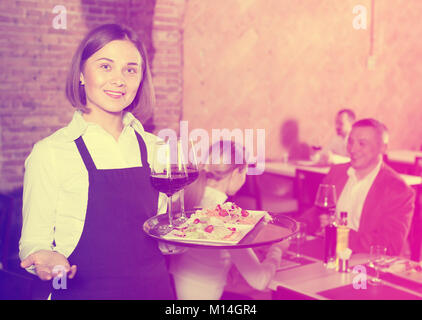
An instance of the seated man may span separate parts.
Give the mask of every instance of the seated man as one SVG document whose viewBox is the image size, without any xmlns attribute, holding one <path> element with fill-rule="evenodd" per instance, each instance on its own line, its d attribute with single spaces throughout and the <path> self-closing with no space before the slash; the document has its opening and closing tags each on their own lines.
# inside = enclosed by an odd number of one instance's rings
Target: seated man
<svg viewBox="0 0 422 320">
<path fill-rule="evenodd" d="M 350 133 L 352 126 L 356 118 L 354 111 L 350 109 L 343 109 L 338 111 L 336 115 L 335 122 L 336 135 L 332 137 L 327 145 L 317 154 L 317 158 L 319 158 L 319 162 L 324 163 L 342 163 L 347 162 L 349 155 L 347 151 L 347 145 L 348 137 Z"/>
<path fill-rule="evenodd" d="M 351 163 L 333 165 L 329 173 L 324 179 L 323 183 L 335 185 L 338 199 L 336 212 L 348 211 L 348 225 L 351 229 L 349 241 L 349 245 L 353 252 L 369 252 L 370 245 L 377 244 L 386 246 L 389 255 L 400 255 L 408 235 L 414 209 L 414 190 L 406 184 L 396 172 L 383 162 L 383 155 L 386 151 L 388 140 L 387 128 L 381 123 L 373 119 L 364 119 L 354 123 L 348 139 L 347 149 L 351 159 Z M 312 208 L 301 217 L 316 229 L 319 225 L 316 208 Z"/>
</svg>

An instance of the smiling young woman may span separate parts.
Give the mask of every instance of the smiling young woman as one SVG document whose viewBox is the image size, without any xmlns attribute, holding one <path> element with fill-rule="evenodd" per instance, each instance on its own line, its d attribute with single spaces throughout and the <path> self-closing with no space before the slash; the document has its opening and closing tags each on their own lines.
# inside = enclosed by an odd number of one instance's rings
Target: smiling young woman
<svg viewBox="0 0 422 320">
<path fill-rule="evenodd" d="M 134 99 L 142 78 L 141 69 L 142 62 L 138 49 L 128 40 L 114 40 L 106 45 L 95 53 L 85 62 L 80 77 L 81 85 L 85 86 L 85 91 L 87 99 L 87 109 L 98 108 L 105 109 L 106 112 L 117 112 L 121 113 Z"/>
<path fill-rule="evenodd" d="M 152 80 L 148 63 L 147 54 L 144 46 L 137 36 L 131 29 L 125 28 L 116 29 L 113 24 L 109 25 L 104 25 L 97 29 L 92 30 L 81 43 L 75 53 L 73 58 L 68 76 L 66 87 L 66 95 L 72 105 L 76 108 L 86 113 L 90 111 L 87 105 L 85 89 L 81 77 L 85 65 L 88 60 L 100 50 L 108 44 L 115 41 L 129 40 L 127 46 L 135 46 L 140 57 L 140 63 L 139 70 L 142 83 L 138 87 L 136 94 L 132 102 L 127 106 L 126 111 L 133 112 L 139 112 L 141 121 L 149 117 L 153 106 L 155 102 L 155 98 L 152 84 Z M 106 70 L 110 70 L 111 66 L 105 65 L 101 67 Z M 125 54 L 122 49 L 119 54 Z"/>
<path fill-rule="evenodd" d="M 142 79 L 141 67 L 143 62 L 140 53 L 134 44 L 128 40 L 115 40 L 110 42 L 87 59 L 80 75 L 80 84 L 85 87 L 86 103 L 86 107 L 90 112 L 83 115 L 84 119 L 88 121 L 95 121 L 100 123 L 104 129 L 109 131 L 117 140 L 122 128 L 122 123 L 121 119 L 124 111 L 131 104 L 135 97 Z"/>
<path fill-rule="evenodd" d="M 140 108 L 142 116 L 147 116 L 154 100 L 147 57 L 143 46 L 133 31 L 120 25 L 108 24 L 94 29 L 83 39 L 74 56 L 68 77 L 66 91 L 68 99 L 77 110 L 68 125 L 35 144 L 25 164 L 23 207 L 23 224 L 20 247 L 21 266 L 36 274 L 41 280 L 50 280 L 57 275 L 54 271 L 56 266 L 64 266 L 69 278 L 66 290 L 51 288 L 51 299 L 173 299 L 174 295 L 164 258 L 155 242 L 142 233 L 143 222 L 150 217 L 166 209 L 165 196 L 160 195 L 151 187 L 149 163 L 156 137 L 144 131 L 142 125 L 130 112 Z"/>
</svg>

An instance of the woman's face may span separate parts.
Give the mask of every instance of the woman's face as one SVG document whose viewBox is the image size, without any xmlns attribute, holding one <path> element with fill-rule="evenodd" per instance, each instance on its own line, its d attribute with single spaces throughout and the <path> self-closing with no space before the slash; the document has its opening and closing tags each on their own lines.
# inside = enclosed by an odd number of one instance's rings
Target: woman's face
<svg viewBox="0 0 422 320">
<path fill-rule="evenodd" d="M 87 103 L 88 108 L 95 111 L 103 111 L 109 113 L 119 113 L 124 109 L 131 104 L 135 97 L 142 78 L 142 59 L 138 50 L 134 44 L 128 40 L 115 40 L 110 42 L 91 56 L 84 64 L 80 79 L 85 88 Z"/>
</svg>

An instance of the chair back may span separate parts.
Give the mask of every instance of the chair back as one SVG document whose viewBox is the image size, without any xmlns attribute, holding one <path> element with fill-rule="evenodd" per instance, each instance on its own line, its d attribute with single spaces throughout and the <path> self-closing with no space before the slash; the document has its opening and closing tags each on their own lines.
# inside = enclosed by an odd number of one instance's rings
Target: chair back
<svg viewBox="0 0 422 320">
<path fill-rule="evenodd" d="M 310 208 L 314 205 L 315 199 L 318 189 L 319 184 L 321 183 L 325 175 L 321 173 L 313 172 L 305 170 L 296 169 L 295 182 L 295 191 L 296 197 L 298 201 L 298 210 L 300 215 L 305 211 Z"/>
<path fill-rule="evenodd" d="M 408 241 L 409 243 L 411 260 L 417 261 L 421 261 L 422 257 L 422 185 L 418 185 L 414 187 L 416 192 L 415 205 L 414 215 L 413 216 L 409 233 Z M 416 157 L 412 174 L 415 175 L 422 176 L 422 157 Z"/>
<path fill-rule="evenodd" d="M 7 268 L 7 262 L 9 251 L 10 244 L 9 243 L 10 236 L 11 222 L 12 221 L 11 217 L 13 210 L 13 198 L 7 195 L 0 194 L 0 258 L 1 268 Z"/>
<path fill-rule="evenodd" d="M 261 192 L 257 183 L 257 175 L 247 175 L 246 180 L 244 184 L 237 193 L 233 196 L 229 197 L 228 201 L 234 202 L 241 206 L 247 205 L 248 209 L 255 210 L 262 210 Z"/>
<path fill-rule="evenodd" d="M 417 157 L 419 156 L 415 157 L 414 168 L 412 173 L 413 175 L 422 176 L 422 157 Z"/>
<path fill-rule="evenodd" d="M 44 297 L 38 297 L 33 294 L 34 290 L 34 284 L 39 281 L 41 284 L 41 280 L 37 280 L 35 276 L 31 275 L 25 271 L 19 273 L 7 270 L 0 270 L 0 300 L 25 300 L 42 299 L 46 300 L 48 296 Z M 45 283 L 51 287 L 51 283 L 47 281 Z"/>
</svg>

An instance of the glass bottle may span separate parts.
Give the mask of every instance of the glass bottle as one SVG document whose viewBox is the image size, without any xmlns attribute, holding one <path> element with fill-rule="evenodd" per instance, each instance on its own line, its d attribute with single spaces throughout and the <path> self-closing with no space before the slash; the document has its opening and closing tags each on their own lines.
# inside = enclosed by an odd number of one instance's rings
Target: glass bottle
<svg viewBox="0 0 422 320">
<path fill-rule="evenodd" d="M 348 223 L 347 218 L 348 220 L 348 213 L 346 212 L 341 212 L 340 215 L 340 220 L 339 220 L 337 228 L 336 245 L 337 267 L 340 254 L 346 249 L 349 247 L 349 235 L 350 229 L 347 225 Z"/>
</svg>

